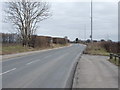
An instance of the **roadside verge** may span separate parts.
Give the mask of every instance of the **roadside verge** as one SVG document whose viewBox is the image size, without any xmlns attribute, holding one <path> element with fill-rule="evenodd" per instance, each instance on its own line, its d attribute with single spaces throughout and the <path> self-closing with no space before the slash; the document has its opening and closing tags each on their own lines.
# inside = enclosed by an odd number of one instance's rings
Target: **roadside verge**
<svg viewBox="0 0 120 90">
<path fill-rule="evenodd" d="M 14 54 L 4 55 L 0 55 L 2 58 L 1 60 L 4 60 L 17 57 L 23 56 L 35 53 L 43 52 L 51 50 L 63 48 L 73 46 L 71 44 L 68 46 L 58 47 L 56 48 L 48 49 L 35 51 L 26 52 Z"/>
</svg>

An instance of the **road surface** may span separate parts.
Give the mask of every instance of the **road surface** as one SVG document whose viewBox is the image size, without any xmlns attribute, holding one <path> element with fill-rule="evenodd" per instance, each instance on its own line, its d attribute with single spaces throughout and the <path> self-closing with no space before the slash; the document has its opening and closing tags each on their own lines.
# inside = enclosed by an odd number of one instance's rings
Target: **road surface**
<svg viewBox="0 0 120 90">
<path fill-rule="evenodd" d="M 109 58 L 105 56 L 101 56 L 87 55 L 82 55 L 81 59 L 79 61 L 76 72 L 74 81 L 73 88 L 118 88 L 118 67 L 111 63 L 107 60 Z M 117 89 L 112 89 L 115 90 L 119 90 Z"/>
<path fill-rule="evenodd" d="M 2 74 L 2 87 L 5 88 L 63 88 L 65 87 L 69 76 L 74 63 L 76 62 L 76 57 L 82 53 L 85 47 L 84 45 L 80 45 L 76 44 L 69 47 L 65 47 L 63 48 L 46 51 L 32 54 L 20 57 L 9 59 L 2 62 L 2 73 L 0 73 L 1 76 Z"/>
</svg>

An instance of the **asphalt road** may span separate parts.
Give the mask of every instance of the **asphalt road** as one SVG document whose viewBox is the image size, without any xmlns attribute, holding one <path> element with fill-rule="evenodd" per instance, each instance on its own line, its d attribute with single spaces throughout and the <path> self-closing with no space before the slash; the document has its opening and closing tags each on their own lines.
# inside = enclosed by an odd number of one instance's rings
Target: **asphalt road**
<svg viewBox="0 0 120 90">
<path fill-rule="evenodd" d="M 69 47 L 65 47 L 63 48 L 46 51 L 32 54 L 23 56 L 22 57 L 18 57 L 6 60 L 2 62 L 2 73 L 0 73 L 0 76 L 2 76 L 2 87 L 5 88 L 64 88 L 66 84 L 72 68 L 74 63 L 76 62 L 76 57 L 82 53 L 85 47 L 84 45 L 80 45 L 76 44 Z"/>
<path fill-rule="evenodd" d="M 76 72 L 74 81 L 73 88 L 112 88 L 114 89 L 112 90 L 117 90 L 113 88 L 119 88 L 118 87 L 118 67 L 112 63 L 108 61 L 108 58 L 110 58 L 106 56 L 88 55 L 82 55 L 81 59 L 79 61 Z"/>
</svg>

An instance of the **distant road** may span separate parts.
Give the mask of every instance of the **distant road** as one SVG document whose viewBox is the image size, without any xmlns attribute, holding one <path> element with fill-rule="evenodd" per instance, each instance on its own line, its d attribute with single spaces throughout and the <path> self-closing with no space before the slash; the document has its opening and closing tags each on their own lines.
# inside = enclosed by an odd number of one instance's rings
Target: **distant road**
<svg viewBox="0 0 120 90">
<path fill-rule="evenodd" d="M 2 87 L 5 88 L 64 88 L 66 84 L 72 68 L 74 63 L 76 62 L 76 57 L 82 53 L 85 48 L 85 46 L 84 45 L 80 45 L 76 44 L 69 47 L 65 47 L 63 48 L 46 51 L 32 54 L 20 57 L 14 58 L 7 60 L 3 61 L 2 64 L 2 73 L 0 73 L 1 76 L 2 74 Z"/>
</svg>

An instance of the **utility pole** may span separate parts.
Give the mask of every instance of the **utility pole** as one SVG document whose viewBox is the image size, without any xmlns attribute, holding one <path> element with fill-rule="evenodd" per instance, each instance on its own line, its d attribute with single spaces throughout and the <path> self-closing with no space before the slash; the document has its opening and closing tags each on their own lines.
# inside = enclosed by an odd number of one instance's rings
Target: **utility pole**
<svg viewBox="0 0 120 90">
<path fill-rule="evenodd" d="M 92 8 L 93 10 L 92 4 L 92 0 L 91 1 L 91 32 L 90 39 L 91 37 L 91 42 L 93 42 L 93 12 Z"/>
<path fill-rule="evenodd" d="M 86 41 L 86 25 L 84 25 L 84 38 Z"/>
</svg>

